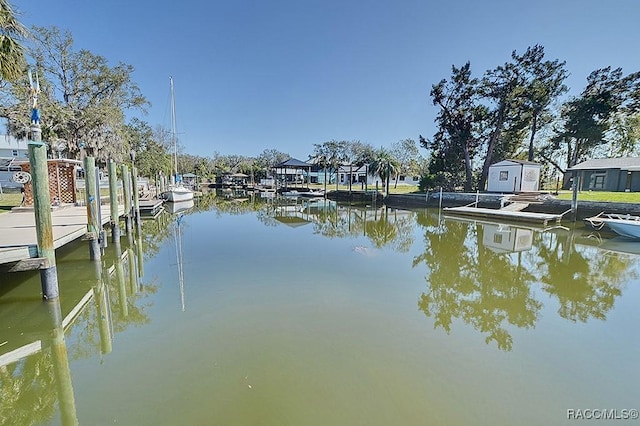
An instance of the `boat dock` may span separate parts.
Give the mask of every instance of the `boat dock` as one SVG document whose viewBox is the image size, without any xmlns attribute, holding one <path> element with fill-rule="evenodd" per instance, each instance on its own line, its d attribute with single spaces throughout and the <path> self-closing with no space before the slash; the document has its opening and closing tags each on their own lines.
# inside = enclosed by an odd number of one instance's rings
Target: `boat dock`
<svg viewBox="0 0 640 426">
<path fill-rule="evenodd" d="M 565 213 L 560 214 L 528 212 L 515 209 L 509 206 L 499 209 L 482 208 L 466 206 L 460 207 L 449 207 L 443 209 L 444 214 L 461 215 L 459 216 L 475 217 L 521 222 L 536 223 L 545 226 L 551 223 L 560 223 Z"/>
<path fill-rule="evenodd" d="M 0 264 L 12 263 L 31 258 L 38 257 L 35 216 L 33 208 L 14 208 L 11 212 L 0 214 Z M 52 217 L 54 248 L 56 249 L 87 234 L 87 206 L 64 205 L 59 207 L 53 207 L 51 213 Z M 110 205 L 101 205 L 102 226 L 110 221 Z M 119 214 L 124 214 L 124 206 L 119 206 Z"/>
</svg>

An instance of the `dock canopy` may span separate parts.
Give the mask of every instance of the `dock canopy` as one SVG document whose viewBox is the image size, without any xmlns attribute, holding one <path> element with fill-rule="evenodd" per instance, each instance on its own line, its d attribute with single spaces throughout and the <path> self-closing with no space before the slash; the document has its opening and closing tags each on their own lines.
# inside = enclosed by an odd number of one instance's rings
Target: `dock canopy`
<svg viewBox="0 0 640 426">
<path fill-rule="evenodd" d="M 305 170 L 307 178 L 306 181 L 309 182 L 308 178 L 310 175 L 312 164 L 310 164 L 294 158 L 289 158 L 289 159 L 273 166 L 275 176 L 286 185 L 288 183 L 305 183 Z"/>
</svg>

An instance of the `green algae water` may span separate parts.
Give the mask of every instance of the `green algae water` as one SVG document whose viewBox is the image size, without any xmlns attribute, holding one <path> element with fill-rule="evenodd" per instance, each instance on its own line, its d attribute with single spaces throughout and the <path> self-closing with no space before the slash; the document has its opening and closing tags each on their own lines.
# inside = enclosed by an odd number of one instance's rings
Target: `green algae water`
<svg viewBox="0 0 640 426">
<path fill-rule="evenodd" d="M 446 217 L 436 210 L 396 210 L 378 206 L 347 206 L 324 200 L 261 199 L 251 195 L 206 196 L 191 209 L 144 222 L 141 235 L 124 236 L 119 247 L 111 243 L 99 265 L 89 261 L 87 243 L 77 242 L 57 251 L 61 299 L 57 307 L 40 302 L 38 274 L 2 272 L 0 288 L 0 424 L 173 425 L 429 425 L 530 425 L 571 423 L 576 410 L 614 410 L 613 414 L 632 416 L 638 403 L 640 339 L 640 245 L 576 227 L 543 229 L 497 223 L 482 223 Z"/>
</svg>

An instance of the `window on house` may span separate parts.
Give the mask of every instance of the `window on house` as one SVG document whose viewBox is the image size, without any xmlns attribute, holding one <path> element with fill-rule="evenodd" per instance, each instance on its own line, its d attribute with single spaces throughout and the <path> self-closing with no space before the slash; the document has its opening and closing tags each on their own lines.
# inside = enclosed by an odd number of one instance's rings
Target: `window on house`
<svg viewBox="0 0 640 426">
<path fill-rule="evenodd" d="M 14 156 L 18 156 L 18 150 L 12 150 L 12 155 Z"/>
<path fill-rule="evenodd" d="M 500 171 L 499 178 L 500 181 L 507 181 L 508 179 L 508 171 Z"/>
<path fill-rule="evenodd" d="M 594 174 L 593 176 L 593 180 L 592 189 L 604 189 L 605 179 L 606 174 Z"/>
<path fill-rule="evenodd" d="M 496 244 L 502 244 L 503 240 L 503 235 L 498 233 L 497 233 L 493 235 L 493 242 Z"/>
<path fill-rule="evenodd" d="M 401 176 L 403 175 L 399 176 L 399 180 L 401 181 L 405 181 L 405 176 Z"/>
</svg>

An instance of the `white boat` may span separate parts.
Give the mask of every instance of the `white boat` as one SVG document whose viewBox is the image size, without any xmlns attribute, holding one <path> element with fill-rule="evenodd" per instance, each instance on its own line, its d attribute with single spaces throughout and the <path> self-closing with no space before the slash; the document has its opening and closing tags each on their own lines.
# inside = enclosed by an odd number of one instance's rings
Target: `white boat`
<svg viewBox="0 0 640 426">
<path fill-rule="evenodd" d="M 584 220 L 594 228 L 599 230 L 606 226 L 619 235 L 627 238 L 640 240 L 640 216 L 613 214 L 601 214 Z"/>
<path fill-rule="evenodd" d="M 194 194 L 192 190 L 179 184 L 178 185 L 174 184 L 169 187 L 169 189 L 161 194 L 161 198 L 167 201 L 172 202 L 182 202 L 191 200 L 192 202 Z"/>
<path fill-rule="evenodd" d="M 177 159 L 177 150 L 176 127 L 174 88 L 172 76 L 170 78 L 171 100 L 171 135 L 174 153 L 173 154 L 173 170 L 172 181 L 167 190 L 160 194 L 160 198 L 172 202 L 178 202 L 192 200 L 194 195 L 193 191 L 189 188 L 183 185 L 181 176 L 178 174 Z"/>
</svg>

